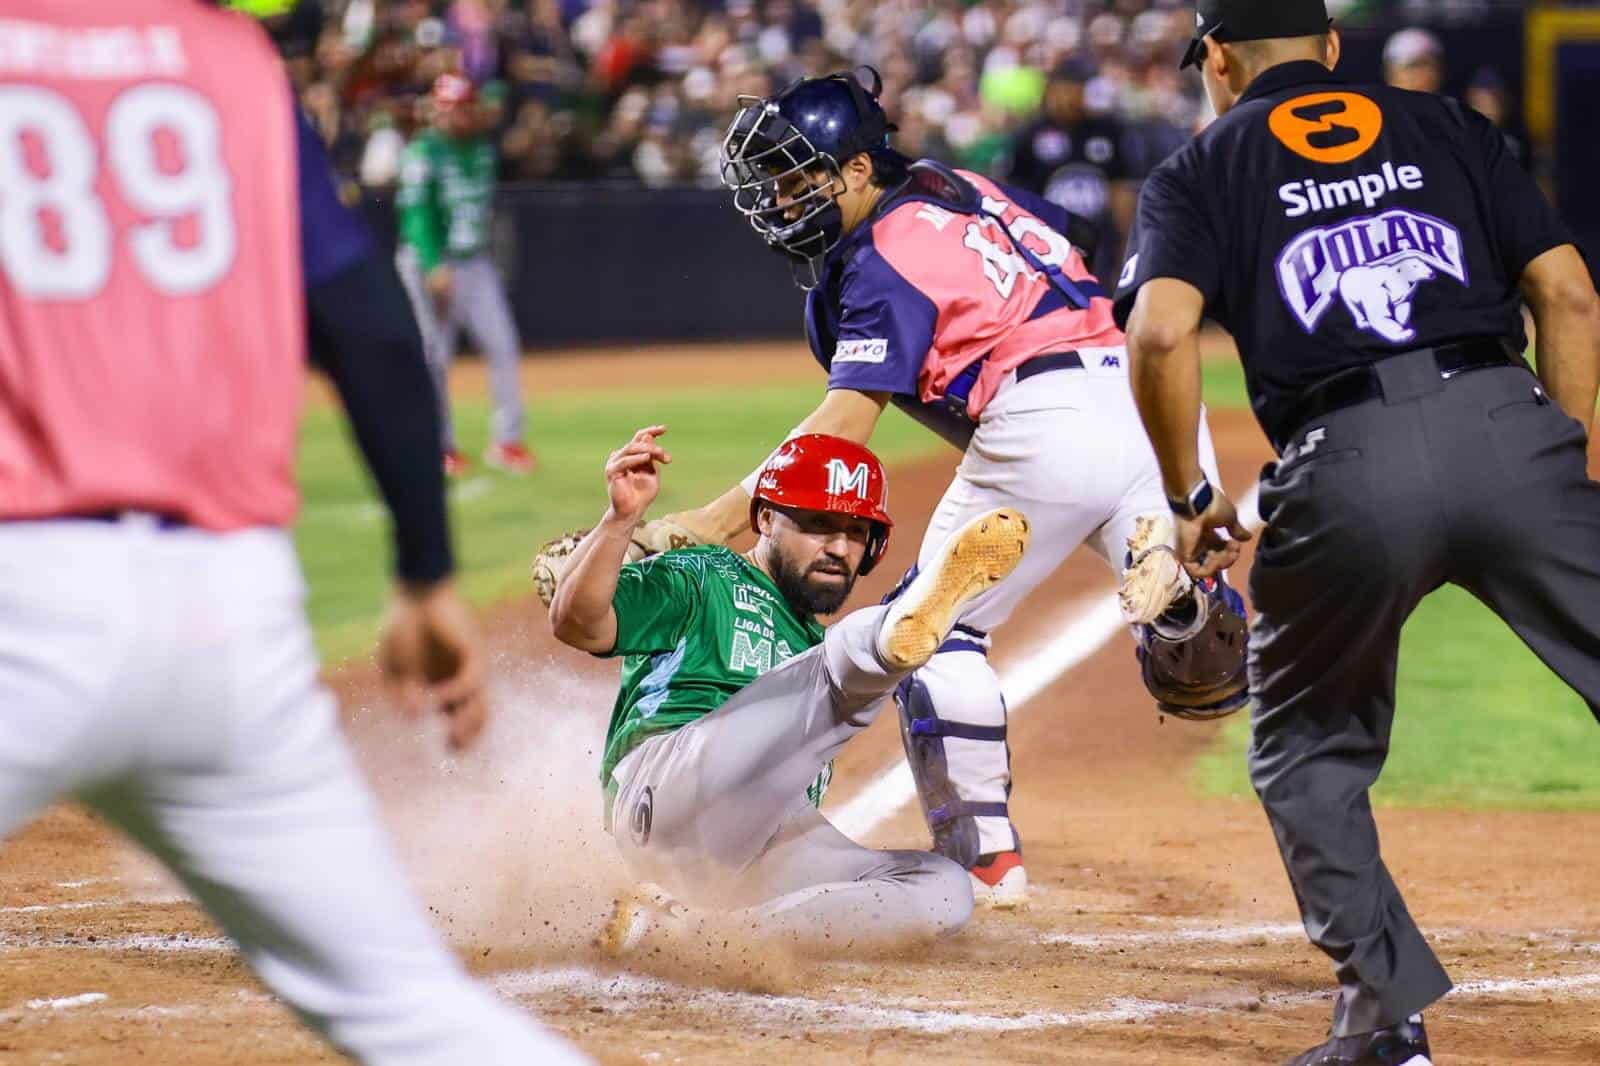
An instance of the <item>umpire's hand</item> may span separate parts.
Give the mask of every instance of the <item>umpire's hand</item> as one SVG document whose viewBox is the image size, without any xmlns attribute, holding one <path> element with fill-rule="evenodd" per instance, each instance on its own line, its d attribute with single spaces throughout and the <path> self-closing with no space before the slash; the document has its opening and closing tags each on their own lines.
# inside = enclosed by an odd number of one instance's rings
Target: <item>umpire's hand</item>
<svg viewBox="0 0 1600 1066">
<path fill-rule="evenodd" d="M 1252 535 L 1241 522 L 1233 503 L 1220 488 L 1215 488 L 1210 506 L 1198 518 L 1190 519 L 1175 516 L 1178 534 L 1178 556 L 1191 576 L 1197 579 L 1208 578 L 1229 567 L 1239 559 L 1242 543 L 1251 539 Z"/>
</svg>

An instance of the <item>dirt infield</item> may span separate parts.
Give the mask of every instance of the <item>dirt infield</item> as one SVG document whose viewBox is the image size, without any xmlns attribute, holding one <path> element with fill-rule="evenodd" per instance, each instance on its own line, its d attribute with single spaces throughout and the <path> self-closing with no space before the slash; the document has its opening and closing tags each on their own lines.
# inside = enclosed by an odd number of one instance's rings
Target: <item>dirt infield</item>
<svg viewBox="0 0 1600 1066">
<path fill-rule="evenodd" d="M 1131 639 L 1107 619 L 1111 577 L 1097 560 L 1081 552 L 1031 599 L 996 643 L 1013 710 L 1014 804 L 1036 888 L 1034 904 L 1020 915 L 983 914 L 959 937 L 909 958 L 815 962 L 768 955 L 719 937 L 652 941 L 622 968 L 602 960 L 590 945 L 620 878 L 600 828 L 594 773 L 612 669 L 554 647 L 538 614 L 523 604 L 495 612 L 501 717 L 479 755 L 441 762 L 435 738 L 387 719 L 361 666 L 336 678 L 356 740 L 432 909 L 475 969 L 607 1063 L 1273 1063 L 1301 1049 L 1326 1027 L 1329 969 L 1304 942 L 1265 821 L 1252 802 L 1198 798 L 1186 785 L 1187 768 L 1212 735 L 1208 728 L 1157 718 L 1135 674 Z M 256 985 L 201 915 L 84 814 L 61 807 L 0 850 L 0 1063 L 258 1063 L 334 1062 Z M 1428 1020 L 1443 1063 L 1592 1063 L 1600 1061 L 1600 899 L 1599 815 L 1387 811 L 1379 814 L 1387 858 L 1460 987 Z M 841 758 L 828 811 L 878 844 L 925 844 L 920 818 L 887 771 L 899 746 L 888 715 Z M 1214 417 L 1226 483 L 1240 491 L 1251 482 L 1267 448 L 1245 414 Z M 954 458 L 895 471 L 892 478 L 901 529 L 918 530 L 946 482 Z M 902 534 L 858 601 L 875 597 L 914 553 L 916 536 Z M 883 803 L 851 802 L 868 791 Z"/>
</svg>

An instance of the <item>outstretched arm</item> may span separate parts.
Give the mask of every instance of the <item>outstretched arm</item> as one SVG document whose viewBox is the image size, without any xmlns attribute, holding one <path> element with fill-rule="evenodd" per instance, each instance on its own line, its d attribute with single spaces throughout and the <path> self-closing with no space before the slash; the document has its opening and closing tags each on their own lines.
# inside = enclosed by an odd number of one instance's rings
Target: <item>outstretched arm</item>
<svg viewBox="0 0 1600 1066">
<path fill-rule="evenodd" d="M 617 645 L 618 621 L 612 604 L 633 533 L 660 489 L 656 463 L 670 463 L 671 456 L 655 442 L 667 429 L 659 424 L 639 430 L 628 444 L 610 455 L 605 470 L 610 505 L 601 520 L 574 551 L 568 568 L 557 587 L 549 613 L 556 637 L 571 646 L 593 653 L 608 653 Z"/>
<path fill-rule="evenodd" d="M 867 445 L 890 396 L 888 392 L 863 392 L 850 389 L 830 389 L 820 405 L 797 426 L 790 436 L 819 433 L 841 437 L 863 445 Z M 762 464 L 748 477 L 703 507 L 666 516 L 668 520 L 683 526 L 705 543 L 726 544 L 748 528 L 750 503 L 755 479 L 766 462 L 763 458 Z"/>
</svg>

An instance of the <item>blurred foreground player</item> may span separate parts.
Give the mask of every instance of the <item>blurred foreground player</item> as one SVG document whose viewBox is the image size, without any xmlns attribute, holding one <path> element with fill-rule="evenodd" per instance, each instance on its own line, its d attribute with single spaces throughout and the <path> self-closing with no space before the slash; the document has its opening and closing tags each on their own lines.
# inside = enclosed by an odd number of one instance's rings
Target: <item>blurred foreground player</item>
<svg viewBox="0 0 1600 1066">
<path fill-rule="evenodd" d="M 0 834 L 64 795 L 76 795 L 166 863 L 237 943 L 257 975 L 331 1043 L 365 1063 L 394 1066 L 584 1062 L 581 1056 L 469 980 L 428 923 L 385 839 L 337 724 L 335 701 L 320 685 L 289 526 L 298 503 L 291 470 L 310 319 L 311 340 L 344 398 L 364 454 L 396 520 L 397 572 L 380 657 L 411 703 L 441 708 L 456 746 L 468 744 L 484 723 L 483 658 L 469 613 L 454 591 L 432 400 L 415 330 L 395 277 L 337 202 L 318 141 L 294 110 L 284 71 L 263 32 L 245 17 L 193 0 L 0 0 L 0 626 Z M 423 676 L 456 668 L 430 689 Z"/>
<path fill-rule="evenodd" d="M 396 260 L 417 318 L 438 396 L 445 473 L 464 474 L 469 465 L 456 440 L 449 400 L 448 375 L 461 325 L 470 331 L 488 363 L 493 406 L 490 443 L 483 457 L 487 465 L 519 475 L 532 471 L 535 460 L 523 442 L 525 428 L 520 377 L 520 342 L 499 271 L 489 253 L 497 163 L 496 150 L 486 134 L 486 119 L 472 82 L 457 73 L 439 76 L 431 92 L 433 125 L 418 134 L 405 151 L 397 196 L 401 246 Z"/>
</svg>

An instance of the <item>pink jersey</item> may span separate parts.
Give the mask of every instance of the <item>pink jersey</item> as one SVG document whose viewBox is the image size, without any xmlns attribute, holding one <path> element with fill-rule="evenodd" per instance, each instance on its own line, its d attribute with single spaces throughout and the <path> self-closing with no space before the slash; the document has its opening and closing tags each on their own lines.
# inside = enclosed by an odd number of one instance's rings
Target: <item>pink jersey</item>
<svg viewBox="0 0 1600 1066">
<path fill-rule="evenodd" d="M 871 223 L 866 233 L 852 236 L 823 286 L 813 292 L 807 318 L 814 350 L 830 371 L 830 387 L 887 392 L 928 405 L 941 404 L 952 382 L 980 362 L 965 405 L 966 417 L 976 421 L 1009 372 L 1039 354 L 1122 345 L 1125 339 L 1113 320 L 1111 302 L 1088 268 L 1081 253 L 1053 225 L 1041 200 L 967 172 L 956 172 L 981 194 L 985 211 L 967 214 L 941 205 L 938 196 L 919 196 L 917 182 Z M 1041 268 L 1057 267 L 1081 300 L 1074 299 L 1014 247 L 1011 235 L 1025 243 Z"/>
<path fill-rule="evenodd" d="M 248 18 L 194 0 L 0 0 L 0 518 L 67 516 L 123 510 L 154 511 L 213 531 L 289 524 L 298 502 L 291 469 L 306 360 L 294 116 L 281 63 L 263 31 Z"/>
</svg>

